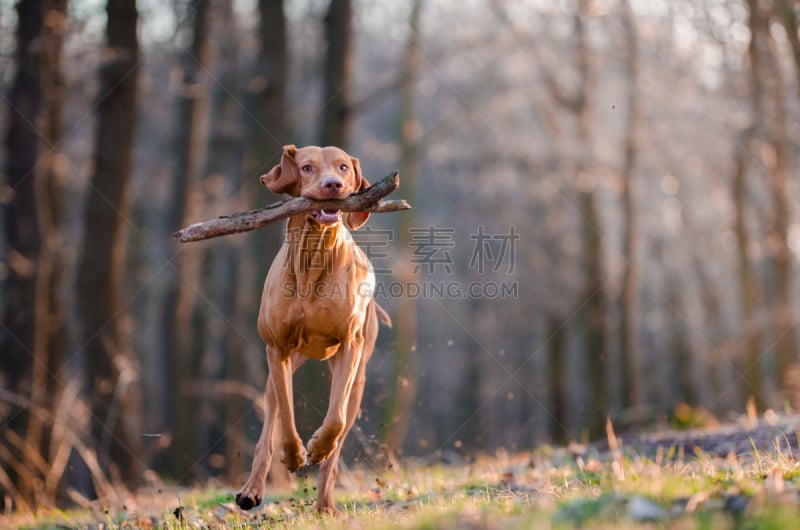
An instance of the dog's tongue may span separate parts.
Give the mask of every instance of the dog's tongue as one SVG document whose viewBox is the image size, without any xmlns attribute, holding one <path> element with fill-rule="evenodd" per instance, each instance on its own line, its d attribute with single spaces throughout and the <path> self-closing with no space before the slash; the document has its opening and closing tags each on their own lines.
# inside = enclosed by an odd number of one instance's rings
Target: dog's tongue
<svg viewBox="0 0 800 530">
<path fill-rule="evenodd" d="M 325 223 L 332 223 L 338 221 L 339 217 L 339 210 L 323 210 L 325 209 L 319 211 L 317 218 L 318 221 Z"/>
</svg>

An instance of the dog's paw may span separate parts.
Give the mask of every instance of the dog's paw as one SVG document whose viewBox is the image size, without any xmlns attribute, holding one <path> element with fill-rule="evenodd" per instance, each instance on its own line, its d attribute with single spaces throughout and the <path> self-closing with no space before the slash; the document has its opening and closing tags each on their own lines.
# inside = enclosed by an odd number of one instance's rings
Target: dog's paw
<svg viewBox="0 0 800 530">
<path fill-rule="evenodd" d="M 340 514 L 340 512 L 334 505 L 332 501 L 322 502 L 318 500 L 315 504 L 315 508 L 318 513 L 324 515 L 336 516 Z"/>
<path fill-rule="evenodd" d="M 262 500 L 262 494 L 257 493 L 252 491 L 248 491 L 247 489 L 243 489 L 243 491 L 237 493 L 235 499 L 238 506 L 243 510 L 250 510 L 261 504 Z"/>
<path fill-rule="evenodd" d="M 342 433 L 342 429 L 334 427 L 333 428 L 323 425 L 314 433 L 309 442 L 307 448 L 309 459 L 312 464 L 317 464 L 327 459 L 336 448 L 339 442 L 339 439 Z"/>
<path fill-rule="evenodd" d="M 299 438 L 282 445 L 280 458 L 281 462 L 285 464 L 289 471 L 293 473 L 295 472 L 306 464 L 306 451 L 302 444 L 302 442 Z"/>
</svg>

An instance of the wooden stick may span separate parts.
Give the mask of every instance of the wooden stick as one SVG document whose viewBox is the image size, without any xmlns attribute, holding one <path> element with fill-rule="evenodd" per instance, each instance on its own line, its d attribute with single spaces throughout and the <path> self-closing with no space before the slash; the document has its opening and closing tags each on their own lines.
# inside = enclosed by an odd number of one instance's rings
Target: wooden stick
<svg viewBox="0 0 800 530">
<path fill-rule="evenodd" d="M 412 207 L 404 200 L 383 201 L 382 198 L 399 188 L 399 173 L 394 171 L 365 190 L 340 200 L 316 200 L 303 197 L 297 197 L 280 201 L 258 209 L 233 214 L 229 216 L 222 216 L 215 219 L 192 224 L 174 233 L 173 236 L 181 243 L 203 240 L 225 235 L 250 231 L 294 215 L 322 209 L 347 211 L 366 211 L 374 213 L 384 213 L 409 209 Z"/>
</svg>

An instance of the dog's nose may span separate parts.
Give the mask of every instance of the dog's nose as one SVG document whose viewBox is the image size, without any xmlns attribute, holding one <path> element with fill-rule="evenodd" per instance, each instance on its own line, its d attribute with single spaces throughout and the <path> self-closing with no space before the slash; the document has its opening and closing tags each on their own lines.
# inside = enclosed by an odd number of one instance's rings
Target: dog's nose
<svg viewBox="0 0 800 530">
<path fill-rule="evenodd" d="M 344 187 L 344 183 L 341 178 L 335 177 L 325 177 L 322 182 L 322 188 L 327 191 L 340 191 Z"/>
</svg>

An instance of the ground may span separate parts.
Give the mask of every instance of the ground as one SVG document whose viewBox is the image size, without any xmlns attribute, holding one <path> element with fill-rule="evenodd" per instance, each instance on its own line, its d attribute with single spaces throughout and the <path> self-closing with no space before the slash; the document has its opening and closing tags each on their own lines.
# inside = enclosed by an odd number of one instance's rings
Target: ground
<svg viewBox="0 0 800 530">
<path fill-rule="evenodd" d="M 768 416 L 759 420 L 746 420 L 711 429 L 684 431 L 665 431 L 617 438 L 611 430 L 607 441 L 589 446 L 572 445 L 566 448 L 542 448 L 512 455 L 503 451 L 453 464 L 435 464 L 412 459 L 393 469 L 352 469 L 342 473 L 337 496 L 338 516 L 318 516 L 311 507 L 315 496 L 313 476 L 299 479 L 297 490 L 272 497 L 252 512 L 242 512 L 233 504 L 234 489 L 214 487 L 192 490 L 165 487 L 140 493 L 120 503 L 95 504 L 82 510 L 45 510 L 35 515 L 0 516 L 0 528 L 182 528 L 393 529 L 437 529 L 620 528 L 800 528 L 800 464 L 796 458 L 800 418 Z"/>
</svg>

